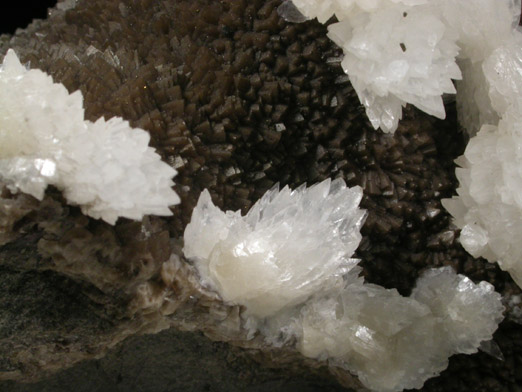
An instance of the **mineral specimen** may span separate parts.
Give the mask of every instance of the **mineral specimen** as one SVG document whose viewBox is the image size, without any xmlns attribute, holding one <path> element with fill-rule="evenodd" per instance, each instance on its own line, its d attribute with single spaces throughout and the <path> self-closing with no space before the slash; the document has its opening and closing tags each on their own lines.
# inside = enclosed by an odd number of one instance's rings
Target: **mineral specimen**
<svg viewBox="0 0 522 392">
<path fill-rule="evenodd" d="M 475 257 L 483 257 L 492 262 L 498 262 L 501 268 L 509 272 L 517 283 L 522 286 L 522 246 L 520 242 L 520 229 L 522 225 L 522 175 L 520 169 L 522 162 L 521 150 L 522 136 L 519 131 L 522 121 L 513 117 L 500 120 L 498 127 L 484 125 L 480 132 L 470 140 L 464 155 L 457 162 L 461 167 L 455 171 L 460 184 L 457 197 L 443 200 L 444 207 L 454 216 L 456 225 L 462 229 L 460 240 L 465 249 Z"/>
<path fill-rule="evenodd" d="M 477 74 L 464 91 L 466 102 L 475 102 L 475 109 L 465 110 L 467 118 L 465 121 L 473 131 L 479 123 L 481 127 L 479 133 L 471 138 L 463 156 L 456 161 L 460 167 L 456 172 L 460 185 L 457 191 L 458 195 L 452 199 L 443 200 L 443 204 L 454 217 L 456 225 L 462 229 L 460 240 L 465 249 L 475 257 L 483 257 L 492 262 L 498 261 L 502 269 L 510 272 L 516 282 L 522 286 L 522 248 L 519 240 L 522 223 L 522 179 L 521 170 L 522 158 L 520 151 L 522 144 L 520 129 L 522 122 L 522 33 L 509 24 L 511 14 L 504 12 L 504 21 L 507 26 L 502 29 L 502 40 L 486 47 L 480 61 L 481 69 L 473 71 Z M 476 113 L 470 116 L 469 112 Z"/>
<path fill-rule="evenodd" d="M 462 112 L 459 116 L 464 126 L 473 132 L 477 125 L 479 107 L 483 111 L 489 104 L 487 97 L 480 93 L 476 104 L 471 103 L 470 98 L 480 92 L 481 64 L 491 51 L 509 36 L 520 13 L 520 5 L 512 0 L 493 1 L 489 0 L 458 1 L 452 0 L 429 2 L 425 0 L 334 1 L 294 0 L 293 4 L 308 18 L 316 17 L 322 24 L 335 15 L 339 22 L 329 25 L 329 37 L 344 50 L 344 58 L 341 63 L 360 99 L 373 126 L 387 132 L 394 132 L 402 115 L 402 107 L 409 103 L 430 114 L 445 119 L 445 111 L 441 95 L 456 93 L 452 80 L 464 79 L 463 83 L 464 94 L 460 94 L 459 102 Z M 281 14 L 291 20 L 299 21 L 288 6 L 280 7 Z M 462 67 L 470 75 L 462 75 L 457 62 L 457 55 L 459 62 L 469 61 L 472 65 Z"/>
<path fill-rule="evenodd" d="M 449 356 L 459 353 L 471 354 L 477 351 L 481 341 L 489 341 L 502 318 L 503 307 L 500 296 L 489 283 L 485 282 L 476 285 L 466 277 L 456 274 L 450 267 L 427 270 L 419 279 L 410 297 L 403 297 L 395 290 L 388 290 L 376 285 L 363 284 L 361 280 L 349 282 L 343 290 L 332 295 L 309 301 L 302 310 L 300 323 L 303 329 L 293 328 L 298 338 L 298 348 L 305 356 L 320 357 L 327 356 L 339 366 L 344 367 L 357 374 L 364 385 L 375 391 L 399 391 L 412 388 L 421 388 L 426 380 L 438 374 L 447 367 Z"/>
<path fill-rule="evenodd" d="M 85 214 L 114 224 L 119 216 L 141 221 L 145 214 L 172 215 L 169 206 L 179 203 L 179 198 L 172 188 L 172 178 L 177 172 L 162 161 L 159 155 L 148 145 L 150 137 L 146 131 L 131 128 L 127 122 L 115 117 L 107 121 L 101 118 L 95 122 L 84 121 L 83 97 L 80 91 L 70 94 L 62 84 L 52 82 L 52 78 L 40 70 L 27 70 L 20 62 L 14 51 L 9 50 L 0 69 L 0 177 L 12 191 L 22 191 L 42 201 L 47 185 L 54 185 L 60 189 L 71 204 L 80 205 Z"/>
<path fill-rule="evenodd" d="M 178 171 L 175 188 L 181 199 L 170 218 L 147 217 L 140 223 L 121 219 L 113 226 L 87 217 L 66 202 L 54 187 L 48 187 L 43 202 L 22 193 L 2 192 L 1 225 L 4 244 L 0 250 L 0 390 L 17 391 L 113 390 L 154 391 L 161 389 L 235 391 L 339 390 L 335 382 L 351 390 L 362 390 L 359 380 L 331 362 L 304 357 L 289 340 L 277 339 L 278 348 L 260 334 L 248 341 L 241 306 L 226 305 L 217 294 L 202 286 L 196 269 L 182 257 L 180 239 L 202 190 L 207 188 L 214 204 L 224 211 L 241 209 L 243 215 L 275 182 L 293 189 L 304 183 L 315 184 L 329 178 L 342 178 L 349 187 L 362 186 L 361 207 L 369 211 L 356 254 L 367 282 L 378 284 L 408 297 L 417 279 L 426 268 L 448 265 L 477 282 L 488 279 L 506 299 L 506 317 L 493 337 L 506 361 L 482 353 L 451 356 L 447 370 L 424 384 L 423 391 L 517 390 L 520 384 L 522 329 L 513 322 L 520 290 L 498 266 L 470 256 L 456 240 L 458 232 L 440 203 L 440 197 L 450 197 L 456 185 L 453 160 L 463 152 L 463 138 L 457 127 L 454 104 L 447 104 L 448 119 L 443 123 L 408 106 L 394 136 L 374 131 L 340 65 L 341 50 L 326 37 L 326 26 L 312 20 L 301 24 L 287 23 L 276 14 L 280 0 L 88 0 L 62 2 L 45 21 L 37 21 L 12 36 L 0 36 L 0 53 L 14 47 L 21 60 L 45 71 L 71 91 L 82 90 L 86 120 L 118 116 L 147 131 L 160 156 Z M 110 349 L 129 336 L 155 332 L 171 326 L 161 335 L 139 336 Z M 269 333 L 268 324 L 260 324 L 260 331 Z M 109 352 L 108 359 L 94 360 Z"/>
<path fill-rule="evenodd" d="M 238 212 L 223 212 L 213 204 L 207 191 L 203 192 L 184 233 L 184 255 L 195 263 L 203 281 L 219 293 L 225 301 L 246 306 L 246 314 L 261 318 L 271 316 L 282 310 L 304 302 L 311 296 L 342 285 L 344 276 L 359 262 L 351 258 L 361 239 L 360 229 L 364 221 L 365 212 L 358 208 L 362 195 L 361 187 L 347 188 L 342 178 L 333 181 L 329 179 L 308 188 L 304 186 L 292 191 L 288 187 L 272 189 L 256 202 L 244 217 Z"/>
<path fill-rule="evenodd" d="M 308 188 L 301 187 L 292 192 L 288 187 L 268 191 L 243 218 L 239 212 L 223 212 L 214 206 L 208 192 L 203 192 L 184 234 L 184 255 L 194 262 L 204 283 L 219 294 L 227 303 L 245 305 L 245 317 L 253 316 L 255 320 L 247 322 L 249 328 L 259 328 L 269 343 L 280 345 L 296 339 L 298 350 L 308 357 L 333 360 L 336 364 L 357 374 L 362 383 L 372 390 L 386 392 L 421 387 L 427 379 L 438 374 L 447 367 L 449 356 L 458 353 L 475 353 L 482 341 L 489 341 L 503 317 L 501 297 L 487 281 L 476 285 L 464 275 L 456 275 L 452 268 L 433 269 L 421 276 L 410 298 L 403 297 L 395 290 L 388 290 L 378 285 L 366 284 L 358 275 L 360 270 L 351 256 L 361 241 L 360 228 L 366 215 L 358 206 L 362 196 L 361 188 L 347 188 L 342 179 L 333 181 L 327 180 Z"/>
</svg>

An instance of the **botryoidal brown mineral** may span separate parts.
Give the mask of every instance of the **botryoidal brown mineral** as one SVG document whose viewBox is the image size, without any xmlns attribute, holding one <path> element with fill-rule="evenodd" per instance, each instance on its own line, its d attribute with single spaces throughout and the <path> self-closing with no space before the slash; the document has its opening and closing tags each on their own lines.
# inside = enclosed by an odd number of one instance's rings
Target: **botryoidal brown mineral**
<svg viewBox="0 0 522 392">
<path fill-rule="evenodd" d="M 69 206 L 58 191 L 49 188 L 43 201 L 2 189 L 0 209 L 0 380 L 34 381 L 85 359 L 98 358 L 129 336 L 156 332 L 170 327 L 185 331 L 203 332 L 208 338 L 245 348 L 265 366 L 280 367 L 297 376 L 312 371 L 320 378 L 329 373 L 345 387 L 362 388 L 355 377 L 326 363 L 304 358 L 294 349 L 269 347 L 260 336 L 248 341 L 238 307 L 224 305 L 216 294 L 202 287 L 193 266 L 182 257 L 180 240 L 202 190 L 208 188 L 215 204 L 223 210 L 246 210 L 278 182 L 291 187 L 342 177 L 348 186 L 360 185 L 365 192 L 360 206 L 369 211 L 358 252 L 366 280 L 408 295 L 423 269 L 448 265 L 475 280 L 488 280 L 507 299 L 521 293 L 509 276 L 495 266 L 469 256 L 455 239 L 457 232 L 440 203 L 441 197 L 451 197 L 456 186 L 453 160 L 463 152 L 465 137 L 457 128 L 453 107 L 447 107 L 448 119 L 443 123 L 409 108 L 394 137 L 373 130 L 338 61 L 341 51 L 326 38 L 326 27 L 312 21 L 297 25 L 287 23 L 276 14 L 280 1 L 207 0 L 135 1 L 62 1 L 46 21 L 37 21 L 12 36 L 0 36 L 0 54 L 13 47 L 23 61 L 48 73 L 70 91 L 82 90 L 87 120 L 120 116 L 151 133 L 151 144 L 178 173 L 175 189 L 182 201 L 169 218 L 149 217 L 138 223 L 122 219 L 114 226 L 83 216 L 79 208 Z M 513 320 L 518 309 L 507 302 L 506 318 L 493 338 L 506 358 L 502 362 L 483 353 L 452 358 L 447 372 L 425 384 L 424 390 L 511 390 L 521 383 L 517 372 L 522 362 L 522 335 Z"/>
</svg>

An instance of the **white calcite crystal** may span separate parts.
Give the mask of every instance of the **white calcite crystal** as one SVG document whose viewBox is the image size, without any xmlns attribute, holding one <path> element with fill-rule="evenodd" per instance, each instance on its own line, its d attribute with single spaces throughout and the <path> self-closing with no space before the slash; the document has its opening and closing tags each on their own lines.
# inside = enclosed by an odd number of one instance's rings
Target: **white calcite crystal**
<svg viewBox="0 0 522 392">
<path fill-rule="evenodd" d="M 402 115 L 402 107 L 409 103 L 430 114 L 440 118 L 446 117 L 441 94 L 447 93 L 452 94 L 456 92 L 452 79 L 461 79 L 461 73 L 455 59 L 458 53 L 457 38 L 453 30 L 447 28 L 436 12 L 432 12 L 430 6 L 407 7 L 396 3 L 392 6 L 383 6 L 370 13 L 361 12 L 329 27 L 329 37 L 344 50 L 344 58 L 341 64 L 358 95 L 374 128 L 380 128 L 386 132 L 394 132 Z"/>
<path fill-rule="evenodd" d="M 366 215 L 358 206 L 363 194 L 360 187 L 348 188 L 342 179 L 332 181 L 326 180 L 308 188 L 304 186 L 292 191 L 287 187 L 280 190 L 276 188 L 269 191 L 243 216 L 238 212 L 223 212 L 213 204 L 207 190 L 202 193 L 184 234 L 184 255 L 194 262 L 204 283 L 217 291 L 225 301 L 246 306 L 247 314 L 259 319 L 274 315 L 281 310 L 305 302 L 311 295 L 342 285 L 344 275 L 359 262 L 351 257 L 361 239 L 360 229 Z"/>
<path fill-rule="evenodd" d="M 446 116 L 441 94 L 447 93 L 452 94 L 456 92 L 452 79 L 461 79 L 461 72 L 455 61 L 459 50 L 456 42 L 458 37 L 455 30 L 447 26 L 443 18 L 440 8 L 425 0 L 322 1 L 312 0 L 294 0 L 293 4 L 308 18 L 317 17 L 320 22 L 324 22 L 335 14 L 339 22 L 329 25 L 329 37 L 344 50 L 344 58 L 341 64 L 358 95 L 374 128 L 380 128 L 385 132 L 394 132 L 402 115 L 402 107 L 410 103 L 428 113 L 441 118 Z"/>
<path fill-rule="evenodd" d="M 494 1 L 490 0 L 452 1 L 446 0 L 444 10 L 445 19 L 458 33 L 460 50 L 459 57 L 459 65 L 463 74 L 463 79 L 457 82 L 457 105 L 459 122 L 470 135 L 475 135 L 484 124 L 496 125 L 506 108 L 500 108 L 500 103 L 514 96 L 504 97 L 494 94 L 490 90 L 495 88 L 495 80 L 509 76 L 512 80 L 514 59 L 502 59 L 498 56 L 514 55 L 520 48 L 520 34 L 516 29 L 520 15 L 520 1 L 508 0 Z M 498 70 L 493 71 L 492 64 L 496 65 Z"/>
<path fill-rule="evenodd" d="M 475 353 L 484 341 L 489 341 L 502 318 L 503 308 L 500 296 L 488 282 L 475 284 L 464 276 L 458 275 L 449 267 L 429 270 L 419 279 L 410 297 L 403 297 L 396 290 L 365 283 L 356 260 L 351 258 L 361 239 L 360 229 L 366 214 L 358 207 L 362 196 L 361 187 L 348 188 L 341 179 L 333 181 L 327 180 L 308 188 L 304 186 L 292 191 L 288 188 L 269 190 L 244 217 L 238 212 L 223 212 L 213 204 L 208 191 L 202 193 L 184 234 L 184 254 L 196 267 L 204 284 L 218 293 L 226 302 L 244 305 L 247 329 L 261 331 L 268 343 L 277 346 L 292 344 L 305 356 L 322 360 L 355 373 L 364 385 L 375 391 L 398 391 L 408 388 L 420 388 L 428 378 L 435 376 L 447 367 L 449 356 L 458 353 Z"/>
<path fill-rule="evenodd" d="M 509 116 L 522 116 L 522 33 L 518 30 L 513 32 L 505 42 L 494 50 L 488 58 L 483 62 L 483 69 L 489 90 L 489 94 L 493 109 L 502 117 L 510 111 Z"/>
<path fill-rule="evenodd" d="M 499 115 L 493 108 L 489 92 L 489 86 L 483 71 L 483 62 L 473 62 L 467 59 L 459 62 L 459 65 L 465 77 L 456 83 L 457 87 L 456 103 L 457 107 L 457 116 L 459 122 L 469 135 L 475 135 L 483 124 L 497 124 L 499 120 Z"/>
<path fill-rule="evenodd" d="M 445 343 L 449 345 L 452 353 L 458 353 L 471 354 L 476 352 L 482 342 L 490 341 L 499 324 L 502 320 L 504 308 L 500 294 L 496 292 L 493 285 L 485 281 L 476 284 L 464 275 L 456 274 L 451 267 L 429 269 L 418 279 L 410 297 L 420 303 L 427 305 L 439 324 L 438 332 L 444 339 Z"/>
<path fill-rule="evenodd" d="M 457 274 L 449 267 L 427 270 L 418 282 L 410 297 L 403 297 L 395 290 L 389 290 L 380 286 L 359 282 L 349 284 L 340 292 L 309 301 L 302 309 L 299 323 L 294 323 L 293 331 L 297 331 L 298 349 L 306 356 L 314 358 L 328 358 L 330 362 L 357 374 L 362 383 L 371 390 L 388 392 L 421 387 L 427 379 L 437 375 L 447 367 L 449 356 L 459 353 L 471 354 L 477 351 L 482 341 L 489 341 L 502 318 L 503 308 L 500 295 L 494 291 L 493 286 L 486 282 L 475 284 L 465 277 Z M 301 326 L 301 330 L 296 328 L 296 324 Z"/>
<path fill-rule="evenodd" d="M 442 13 L 443 18 L 448 27 L 454 29 L 458 36 L 458 42 L 460 49 L 459 58 L 468 59 L 474 63 L 484 61 L 492 51 L 507 41 L 518 22 L 520 14 L 520 0 L 440 0 L 436 2 Z"/>
<path fill-rule="evenodd" d="M 13 192 L 21 191 L 41 200 L 48 185 L 53 185 L 61 190 L 69 203 L 80 206 L 84 214 L 114 224 L 119 216 L 139 220 L 146 214 L 171 215 L 169 206 L 179 203 L 179 198 L 172 188 L 176 171 L 161 160 L 159 155 L 149 145 L 150 135 L 143 130 L 131 128 L 127 122 L 117 117 L 105 121 L 102 117 L 94 123 L 84 120 L 83 98 L 80 91 L 70 94 L 62 84 L 54 83 L 50 76 L 38 69 L 28 70 L 22 65 L 13 50 L 8 50 L 0 69 L 0 178 Z"/>
<path fill-rule="evenodd" d="M 352 15 L 362 12 L 374 12 L 384 7 L 391 5 L 403 5 L 410 6 L 422 4 L 426 4 L 429 0 L 322 0 L 292 0 L 292 2 L 303 15 L 308 19 L 317 18 L 319 22 L 324 23 L 335 15 L 339 20 L 343 20 Z M 283 14 L 284 18 L 287 15 Z"/>
<path fill-rule="evenodd" d="M 522 287 L 522 244 L 520 240 L 522 232 L 522 117 L 510 114 L 500 121 L 499 126 L 483 126 L 480 132 L 470 140 L 463 156 L 456 161 L 461 167 L 455 171 L 460 184 L 457 190 L 458 195 L 452 199 L 443 200 L 444 207 L 453 215 L 455 224 L 462 229 L 460 237 L 460 241 L 465 249 L 475 257 L 483 257 L 492 262 L 497 261 L 502 269 L 509 271 L 518 285 Z"/>
<path fill-rule="evenodd" d="M 463 79 L 458 99 L 460 109 L 464 112 L 459 115 L 464 127 L 474 133 L 482 123 L 477 123 L 491 118 L 489 97 L 483 86 L 482 62 L 511 35 L 520 13 L 520 0 L 442 0 L 438 1 L 418 0 L 293 0 L 294 9 L 284 2 L 279 11 L 287 20 L 298 22 L 316 17 L 322 24 L 335 15 L 339 22 L 328 25 L 329 37 L 345 51 L 342 65 L 367 112 L 370 121 L 375 128 L 380 128 L 385 132 L 394 132 L 402 115 L 402 107 L 409 103 L 430 114 L 440 118 L 446 117 L 442 95 L 456 93 L 453 81 Z M 469 61 L 461 70 L 457 64 Z M 296 9 L 302 13 L 302 18 L 296 17 Z"/>
<path fill-rule="evenodd" d="M 502 32 L 502 41 L 489 46 L 479 69 L 475 67 L 477 86 L 468 83 L 464 98 L 469 102 L 474 98 L 474 103 L 469 103 L 470 109 L 464 111 L 467 117 L 464 122 L 473 135 L 474 129 L 481 129 L 470 141 L 463 156 L 456 161 L 460 167 L 455 172 L 460 184 L 457 190 L 458 195 L 452 199 L 443 200 L 443 204 L 453 216 L 456 225 L 461 229 L 460 241 L 465 249 L 475 257 L 483 257 L 492 262 L 498 262 L 501 268 L 509 272 L 518 285 L 522 287 L 522 246 L 519 241 L 522 230 L 522 60 L 522 34 L 517 30 L 512 28 L 512 22 L 508 10 L 504 10 L 505 23 L 511 30 Z"/>
</svg>

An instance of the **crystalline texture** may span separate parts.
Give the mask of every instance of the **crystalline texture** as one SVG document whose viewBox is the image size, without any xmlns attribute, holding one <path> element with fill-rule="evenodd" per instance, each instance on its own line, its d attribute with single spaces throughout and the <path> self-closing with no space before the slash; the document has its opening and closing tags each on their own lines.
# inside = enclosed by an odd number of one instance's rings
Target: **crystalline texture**
<svg viewBox="0 0 522 392">
<path fill-rule="evenodd" d="M 483 124 L 497 124 L 499 120 L 499 115 L 493 108 L 489 92 L 489 86 L 483 71 L 483 62 L 478 62 L 474 63 L 467 59 L 459 62 L 464 78 L 456 83 L 457 87 L 457 93 L 456 97 L 458 121 L 468 133 L 473 136 L 478 132 Z"/>
<path fill-rule="evenodd" d="M 482 342 L 490 340 L 499 323 L 503 318 L 502 313 L 504 309 L 501 302 L 501 297 L 490 283 L 483 281 L 477 284 L 473 283 L 470 279 L 462 275 L 458 275 L 449 267 L 427 270 L 417 281 L 416 286 L 410 297 L 428 306 L 434 316 L 440 320 L 439 333 L 444 336 L 445 342 L 450 345 L 453 353 L 461 353 L 470 354 L 475 353 Z"/>
<path fill-rule="evenodd" d="M 294 23 L 301 23 L 309 19 L 299 11 L 291 0 L 285 0 L 278 8 L 278 14 L 283 17 L 286 21 Z"/>
<path fill-rule="evenodd" d="M 514 53 L 520 46 L 520 42 L 516 43 L 516 34 L 514 28 L 518 23 L 520 12 L 520 2 L 509 0 L 496 1 L 486 0 L 460 1 L 452 1 L 446 0 L 443 4 L 444 17 L 448 24 L 457 31 L 461 50 L 459 54 L 459 65 L 462 69 L 463 77 L 462 81 L 457 82 L 457 103 L 459 122 L 467 130 L 470 135 L 475 135 L 483 124 L 496 125 L 503 111 L 498 109 L 498 104 L 493 108 L 493 103 L 502 102 L 507 98 L 490 95 L 490 83 L 494 83 L 490 78 L 497 77 L 491 71 L 492 62 L 497 62 L 499 54 L 497 48 L 510 46 Z M 512 62 L 506 59 L 506 70 L 501 72 L 500 78 L 505 76 L 509 66 Z M 497 52 L 491 59 L 493 51 Z"/>
<path fill-rule="evenodd" d="M 395 132 L 404 104 L 411 103 L 426 112 L 440 118 L 446 117 L 441 94 L 456 92 L 451 79 L 461 79 L 461 73 L 455 61 L 458 51 L 456 37 L 451 30 L 447 28 L 434 11 L 430 12 L 429 6 L 407 7 L 397 5 L 392 7 L 384 7 L 371 13 L 360 13 L 329 27 L 329 37 L 343 48 L 345 55 L 342 65 L 367 111 L 368 116 L 373 126 L 387 132 Z"/>
<path fill-rule="evenodd" d="M 317 18 L 319 22 L 324 23 L 329 20 L 332 16 L 336 16 L 338 20 L 342 20 L 360 12 L 373 12 L 383 7 L 391 5 L 401 5 L 412 6 L 422 4 L 426 4 L 429 0 L 320 0 L 291 0 L 301 13 L 309 19 Z M 285 9 L 280 11 L 285 16 L 286 6 Z M 293 12 L 290 9 L 286 12 Z"/>
<path fill-rule="evenodd" d="M 518 19 L 520 12 L 520 1 L 506 0 L 470 0 L 466 1 L 454 0 L 442 0 L 440 5 L 445 23 L 458 32 L 460 51 L 459 58 L 468 59 L 474 63 L 482 61 L 496 48 L 506 42 L 513 29 L 518 23 Z"/>
<path fill-rule="evenodd" d="M 518 112 L 522 114 L 522 107 L 519 100 L 522 96 L 522 34 L 518 31 L 514 31 L 503 44 L 496 48 L 484 62 L 483 66 L 483 70 L 488 83 L 490 99 L 493 107 L 499 115 L 504 115 L 511 105 L 517 105 Z"/>
<path fill-rule="evenodd" d="M 144 130 L 131 128 L 128 123 L 117 117 L 106 121 L 102 117 L 94 123 L 84 121 L 83 98 L 79 91 L 69 94 L 64 86 L 53 82 L 51 77 L 39 70 L 27 70 L 19 61 L 14 51 L 9 50 L 0 69 L 0 178 L 15 192 L 19 190 L 42 200 L 47 185 L 53 185 L 60 189 L 70 204 L 79 205 L 84 213 L 95 218 L 100 218 L 112 224 L 120 217 L 140 220 L 145 214 L 172 215 L 168 206 L 179 203 L 179 198 L 172 189 L 175 170 L 162 161 L 152 148 L 148 147 L 150 136 Z"/>
<path fill-rule="evenodd" d="M 444 202 L 461 229 L 461 243 L 475 257 L 483 256 L 491 261 L 498 260 L 502 267 L 511 272 L 518 284 L 522 282 L 522 249 L 518 244 L 522 219 L 522 205 L 519 201 L 522 190 L 521 164 L 518 150 L 522 149 L 520 137 L 522 105 L 522 35 L 518 27 L 521 5 L 519 0 L 443 0 L 435 2 L 378 0 L 368 1 L 339 1 L 293 0 L 294 5 L 308 18 L 316 17 L 323 23 L 334 14 L 340 22 L 329 25 L 329 37 L 343 49 L 344 57 L 341 63 L 360 99 L 373 126 L 387 132 L 394 132 L 402 115 L 402 106 L 409 103 L 434 116 L 444 119 L 445 113 L 441 94 L 456 92 L 452 80 L 461 79 L 461 71 L 456 62 L 457 58 L 463 71 L 463 80 L 458 83 L 457 106 L 459 110 L 459 121 L 472 136 L 482 128 L 476 140 L 472 140 L 461 162 L 462 169 L 456 171 L 460 182 L 459 197 Z"/>
<path fill-rule="evenodd" d="M 456 274 L 450 267 L 428 270 L 418 281 L 410 298 L 403 297 L 395 290 L 388 290 L 378 286 L 360 282 L 349 284 L 339 293 L 309 301 L 301 311 L 301 329 L 298 333 L 298 348 L 304 355 L 315 358 L 325 358 L 357 374 L 360 380 L 370 389 L 376 391 L 398 391 L 410 388 L 420 388 L 428 378 L 435 376 L 447 367 L 449 356 L 458 353 L 475 353 L 483 340 L 490 340 L 502 317 L 503 308 L 500 295 L 494 292 L 493 286 L 485 282 L 475 284 L 465 277 Z"/>
<path fill-rule="evenodd" d="M 343 284 L 342 276 L 356 265 L 358 261 L 351 258 L 361 239 L 359 231 L 366 213 L 358 208 L 362 195 L 361 187 L 348 188 L 341 179 L 333 181 L 327 180 L 308 188 L 303 186 L 293 191 L 286 187 L 279 191 L 277 187 L 266 193 L 251 209 L 245 217 L 240 216 L 239 212 L 222 212 L 214 206 L 207 191 L 203 192 L 184 235 L 185 244 L 184 251 L 186 257 L 193 260 L 203 280 L 220 294 L 225 301 L 245 305 L 248 315 L 261 318 L 273 315 L 283 309 L 303 302 L 311 295 Z"/>
<path fill-rule="evenodd" d="M 490 125 L 483 125 L 479 133 L 470 140 L 463 157 L 459 158 L 457 162 L 461 167 L 456 172 L 460 185 L 457 190 L 458 196 L 447 200 L 443 200 L 443 204 L 455 219 L 456 225 L 462 229 L 460 239 L 463 246 L 473 257 L 483 257 L 492 262 L 497 261 L 502 269 L 509 271 L 515 281 L 522 287 L 522 248 L 520 241 L 522 230 L 522 158 L 522 34 L 517 30 L 511 30 L 500 45 L 490 53 L 481 64 L 485 86 L 481 87 L 481 95 L 489 98 L 489 105 L 477 105 L 479 116 L 483 119 L 490 117 Z M 492 113 L 501 120 L 496 121 L 487 113 Z"/>
<path fill-rule="evenodd" d="M 329 25 L 329 37 L 343 49 L 345 55 L 342 65 L 366 110 L 369 120 L 375 128 L 380 128 L 385 132 L 394 132 L 402 115 L 402 107 L 409 103 L 434 116 L 441 118 L 446 117 L 441 94 L 455 94 L 452 80 L 460 80 L 462 76 L 456 61 L 457 55 L 465 73 L 458 99 L 460 111 L 459 118 L 464 127 L 473 135 L 485 121 L 495 120 L 487 90 L 481 82 L 484 78 L 481 65 L 493 50 L 509 40 L 520 13 L 520 2 L 516 0 L 443 0 L 430 2 L 426 0 L 343 0 L 293 0 L 293 4 L 307 19 L 316 18 L 323 23 L 335 15 L 339 22 Z M 289 20 L 302 21 L 294 17 L 295 11 L 287 6 L 280 8 L 280 13 Z"/>
<path fill-rule="evenodd" d="M 278 346 L 295 342 L 299 351 L 305 356 L 324 360 L 357 374 L 363 384 L 375 391 L 399 391 L 406 388 L 420 388 L 428 378 L 435 376 L 447 367 L 449 355 L 476 352 L 482 342 L 490 340 L 502 317 L 503 308 L 500 296 L 488 282 L 476 284 L 448 267 L 427 271 L 419 280 L 410 297 L 403 297 L 394 289 L 390 290 L 373 284 L 365 284 L 356 260 L 350 258 L 362 238 L 359 231 L 366 214 L 358 208 L 362 194 L 361 187 L 347 188 L 343 180 L 327 180 L 308 188 L 303 186 L 293 191 L 286 187 L 280 191 L 276 188 L 268 192 L 242 217 L 239 212 L 221 212 L 213 203 L 207 190 L 202 193 L 184 235 L 184 255 L 193 262 L 206 285 L 218 292 L 225 301 L 246 306 L 247 328 L 261 331 L 268 343 Z"/>
<path fill-rule="evenodd" d="M 470 140 L 463 156 L 457 162 L 462 167 L 455 171 L 460 184 L 457 190 L 458 196 L 451 199 L 443 200 L 443 204 L 455 219 L 455 224 L 462 229 L 460 240 L 465 249 L 475 257 L 483 257 L 492 262 L 498 261 L 501 268 L 510 272 L 515 281 L 522 287 L 522 246 L 520 239 L 522 232 L 522 145 L 522 121 L 517 108 L 512 108 L 500 122 L 498 127 L 485 125 L 478 134 Z"/>
<path fill-rule="evenodd" d="M 394 132 L 402 115 L 402 107 L 409 103 L 428 113 L 441 118 L 446 117 L 441 94 L 447 93 L 454 94 L 455 90 L 452 79 L 461 79 L 461 74 L 455 60 L 459 50 L 456 42 L 458 37 L 453 29 L 447 27 L 439 9 L 425 0 L 324 1 L 294 0 L 294 5 L 308 18 L 316 17 L 323 23 L 335 14 L 340 21 L 329 26 L 329 37 L 344 50 L 342 65 L 365 108 L 370 121 L 375 128 L 380 128 L 385 132 Z"/>
</svg>

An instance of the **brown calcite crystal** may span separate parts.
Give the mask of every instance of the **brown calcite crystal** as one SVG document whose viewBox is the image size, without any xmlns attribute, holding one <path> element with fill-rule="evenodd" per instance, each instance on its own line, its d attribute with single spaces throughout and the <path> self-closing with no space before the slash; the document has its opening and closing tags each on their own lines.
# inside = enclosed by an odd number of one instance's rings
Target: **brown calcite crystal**
<svg viewBox="0 0 522 392">
<path fill-rule="evenodd" d="M 208 188 L 216 205 L 224 209 L 245 211 L 275 183 L 293 186 L 341 177 L 351 186 L 362 185 L 365 195 L 361 204 L 369 213 L 358 252 L 366 279 L 408 295 L 420 273 L 428 267 L 447 265 L 475 280 L 488 280 L 506 298 L 507 316 L 494 337 L 503 355 L 503 361 L 483 353 L 450 358 L 450 366 L 439 378 L 426 382 L 425 391 L 515 391 L 521 388 L 522 330 L 515 322 L 521 310 L 510 299 L 521 293 L 509 276 L 494 265 L 468 255 L 456 240 L 458 233 L 439 201 L 455 193 L 454 159 L 462 153 L 466 140 L 457 125 L 453 104 L 447 104 L 448 120 L 439 121 L 409 108 L 395 136 L 374 131 L 338 62 L 341 51 L 326 38 L 326 27 L 314 21 L 298 24 L 287 23 L 276 14 L 280 0 L 68 0 L 60 2 L 45 21 L 36 21 L 13 36 L 0 36 L 0 57 L 13 47 L 23 62 L 47 72 L 71 91 L 82 90 L 88 120 L 120 116 L 151 133 L 152 145 L 178 172 L 175 189 L 182 201 L 169 218 L 146 217 L 141 223 L 120 219 L 115 226 L 83 216 L 77 207 L 67 205 L 59 191 L 50 188 L 41 202 L 23 194 L 13 194 L 2 186 L 0 208 L 0 376 L 0 390 L 66 390 L 82 385 L 87 390 L 116 390 L 120 384 L 127 390 L 284 390 L 361 389 L 357 378 L 324 362 L 305 359 L 292 347 L 270 348 L 260 336 L 249 340 L 240 315 L 242 308 L 222 303 L 217 295 L 201 286 L 195 269 L 182 257 L 182 234 L 202 189 Z M 190 384 L 182 377 L 166 377 L 152 383 L 131 382 L 144 364 L 127 359 L 128 354 L 141 359 L 144 352 L 155 356 L 145 372 L 169 371 L 169 362 L 178 368 L 171 374 L 179 375 L 184 363 L 190 379 L 207 380 Z M 165 353 L 166 344 L 176 348 Z M 201 367 L 192 365 L 202 358 Z"/>
</svg>

